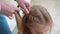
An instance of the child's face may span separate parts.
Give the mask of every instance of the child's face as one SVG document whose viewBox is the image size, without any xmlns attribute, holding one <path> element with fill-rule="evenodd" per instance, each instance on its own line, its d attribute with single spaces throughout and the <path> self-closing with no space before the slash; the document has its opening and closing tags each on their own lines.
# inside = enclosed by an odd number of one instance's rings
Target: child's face
<svg viewBox="0 0 60 34">
<path fill-rule="evenodd" d="M 47 25 L 45 25 L 33 22 L 34 23 L 30 23 L 27 25 L 30 30 L 31 30 L 32 34 L 47 34 L 48 29 L 49 29 Z"/>
</svg>

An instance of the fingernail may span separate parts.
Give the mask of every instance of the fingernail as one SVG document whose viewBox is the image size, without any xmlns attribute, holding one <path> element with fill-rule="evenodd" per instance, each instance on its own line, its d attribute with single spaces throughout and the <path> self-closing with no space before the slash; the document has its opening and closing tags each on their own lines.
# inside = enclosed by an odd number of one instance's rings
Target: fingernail
<svg viewBox="0 0 60 34">
<path fill-rule="evenodd" d="M 29 11 L 27 11 L 27 14 L 29 14 Z"/>
<path fill-rule="evenodd" d="M 13 14 L 12 16 L 8 16 L 9 19 L 13 19 L 14 18 Z"/>
<path fill-rule="evenodd" d="M 17 10 L 14 10 L 18 12 L 20 11 L 20 8 L 17 8 Z"/>
<path fill-rule="evenodd" d="M 10 16 L 7 18 L 12 19 L 12 17 Z"/>
<path fill-rule="evenodd" d="M 20 8 L 18 8 L 18 11 L 20 11 Z"/>
</svg>

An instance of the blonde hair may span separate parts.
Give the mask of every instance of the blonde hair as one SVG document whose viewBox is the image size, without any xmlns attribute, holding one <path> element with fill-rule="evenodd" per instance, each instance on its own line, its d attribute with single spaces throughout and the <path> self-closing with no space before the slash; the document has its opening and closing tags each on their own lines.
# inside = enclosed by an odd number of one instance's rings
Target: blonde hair
<svg viewBox="0 0 60 34">
<path fill-rule="evenodd" d="M 32 34 L 32 27 L 33 29 L 37 28 L 36 32 L 37 31 L 39 30 L 40 32 L 47 31 L 44 29 L 48 28 L 46 29 L 50 31 L 52 26 L 52 20 L 50 15 L 46 9 L 47 8 L 45 8 L 41 6 L 36 5 L 32 6 L 29 14 L 25 14 L 22 20 L 22 34 Z"/>
</svg>

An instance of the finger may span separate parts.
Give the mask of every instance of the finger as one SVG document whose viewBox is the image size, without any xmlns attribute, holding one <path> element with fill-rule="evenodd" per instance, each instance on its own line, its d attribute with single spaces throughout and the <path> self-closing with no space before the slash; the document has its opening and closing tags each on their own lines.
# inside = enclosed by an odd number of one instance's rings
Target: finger
<svg viewBox="0 0 60 34">
<path fill-rule="evenodd" d="M 13 14 L 9 13 L 4 13 L 4 15 L 6 15 L 9 19 L 13 19 L 14 18 Z"/>
<path fill-rule="evenodd" d="M 7 4 L 10 8 L 11 9 L 18 11 L 20 11 L 20 8 L 19 8 L 15 6 L 11 3 L 7 3 Z"/>
<path fill-rule="evenodd" d="M 1 11 L 1 13 L 7 16 L 11 16 L 11 13 L 5 11 Z"/>
<path fill-rule="evenodd" d="M 25 5 L 22 1 L 17 0 L 18 3 L 20 7 L 24 9 L 24 11 L 23 12 L 27 14 L 29 13 L 29 12 Z"/>
<path fill-rule="evenodd" d="M 8 16 L 12 16 L 12 15 L 11 11 L 14 9 L 11 10 L 11 8 L 9 4 L 7 3 L 9 2 L 5 2 L 1 4 L 2 8 L 1 7 L 2 14 L 6 15 L 8 18 Z"/>
<path fill-rule="evenodd" d="M 3 14 L 5 15 L 10 19 L 12 19 L 14 17 L 13 14 L 5 11 L 4 12 Z"/>
<path fill-rule="evenodd" d="M 25 5 L 26 4 L 19 6 L 24 9 L 24 13 L 29 14 L 29 12 Z"/>
<path fill-rule="evenodd" d="M 10 6 L 4 5 L 4 7 L 2 7 L 2 13 L 6 14 L 7 15 L 11 16 L 12 13 L 13 15 L 14 10 L 9 7 Z M 4 12 L 3 13 L 3 11 L 4 11 Z"/>
<path fill-rule="evenodd" d="M 29 3 L 25 3 L 27 9 L 30 11 L 30 4 Z"/>
<path fill-rule="evenodd" d="M 7 17 L 10 19 L 13 19 L 14 17 L 14 15 L 12 15 Z"/>
<path fill-rule="evenodd" d="M 2 11 L 2 13 L 6 14 L 6 15 L 10 15 L 10 12 L 9 11 L 10 11 L 10 9 L 9 6 L 7 6 L 7 4 L 3 4 L 1 5 L 1 11 Z M 9 14 L 8 14 L 9 13 Z"/>
<path fill-rule="evenodd" d="M 29 12 L 27 8 L 25 6 L 24 8 L 24 12 L 27 14 L 29 14 Z"/>
</svg>

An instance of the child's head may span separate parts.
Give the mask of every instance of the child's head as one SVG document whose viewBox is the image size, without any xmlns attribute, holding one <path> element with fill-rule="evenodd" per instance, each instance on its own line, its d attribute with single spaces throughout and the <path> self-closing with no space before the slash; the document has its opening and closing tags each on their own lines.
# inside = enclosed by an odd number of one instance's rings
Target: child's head
<svg viewBox="0 0 60 34">
<path fill-rule="evenodd" d="M 44 7 L 40 6 L 39 6 L 35 5 L 37 6 L 32 6 L 31 9 L 30 13 L 25 15 L 24 16 L 22 20 L 22 25 L 23 33 L 26 34 L 32 34 L 30 33 L 35 34 L 46 34 L 47 32 L 48 31 L 49 31 L 52 25 L 52 21 L 51 17 L 48 12 Z"/>
</svg>

